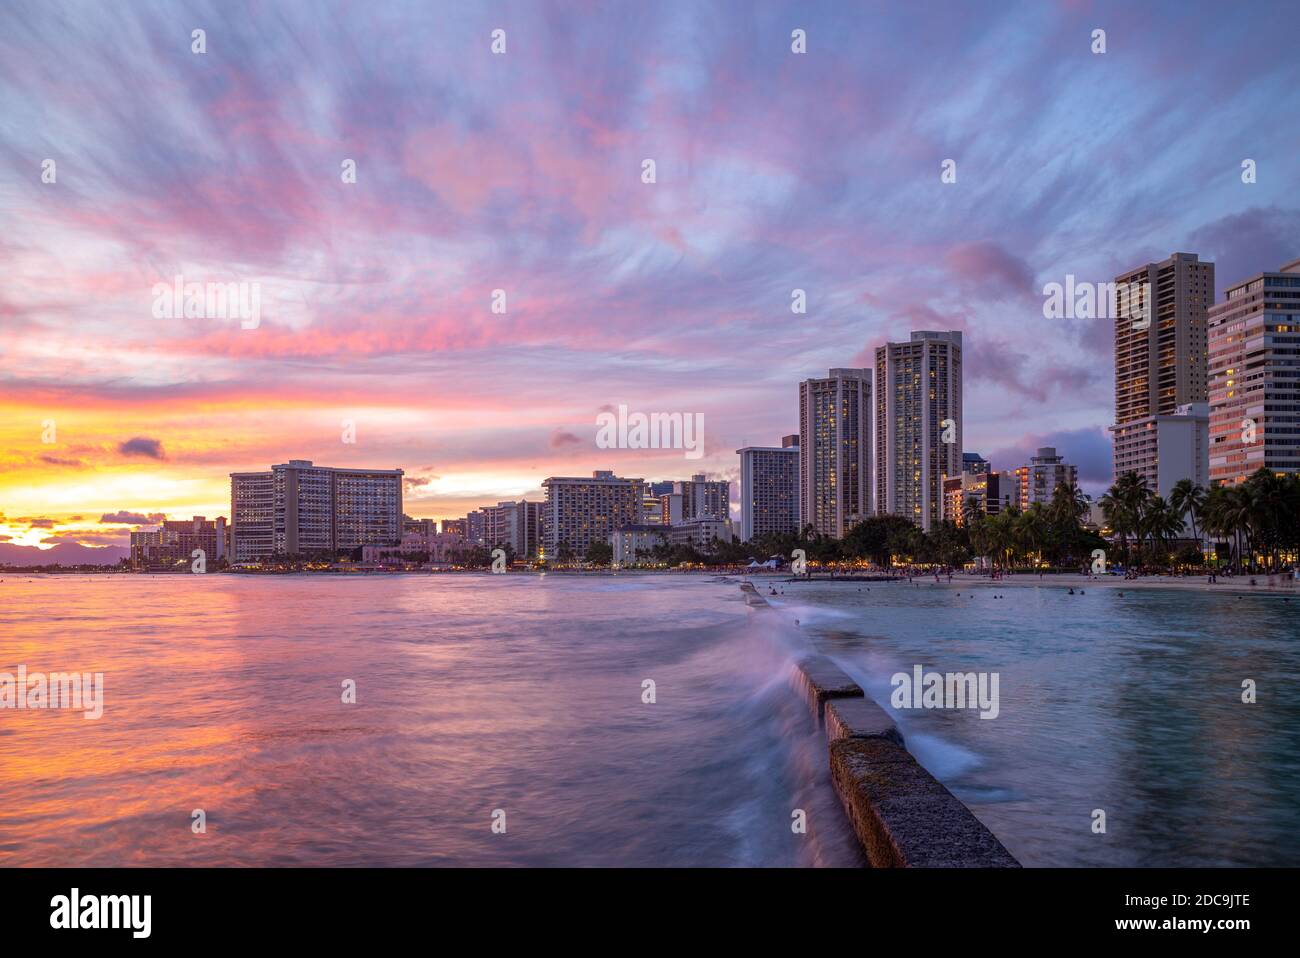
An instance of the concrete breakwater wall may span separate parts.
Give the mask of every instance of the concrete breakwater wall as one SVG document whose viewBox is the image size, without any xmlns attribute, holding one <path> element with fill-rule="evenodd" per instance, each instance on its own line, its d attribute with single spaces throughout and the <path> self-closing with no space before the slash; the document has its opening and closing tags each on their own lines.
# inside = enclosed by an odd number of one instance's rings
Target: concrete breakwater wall
<svg viewBox="0 0 1300 958">
<path fill-rule="evenodd" d="M 792 685 L 806 699 L 818 725 L 828 735 L 831 781 L 872 867 L 1019 867 L 1019 863 L 959 799 L 917 762 L 906 747 L 903 736 L 888 713 L 869 698 L 852 678 L 825 656 L 812 655 L 799 662 L 792 671 Z M 746 591 L 746 602 L 753 605 L 769 605 L 750 585 Z"/>
</svg>

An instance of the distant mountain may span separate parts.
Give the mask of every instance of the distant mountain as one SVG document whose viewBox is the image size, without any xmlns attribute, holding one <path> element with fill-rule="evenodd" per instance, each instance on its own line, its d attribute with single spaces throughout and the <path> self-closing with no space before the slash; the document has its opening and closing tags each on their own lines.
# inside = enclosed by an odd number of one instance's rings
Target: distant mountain
<svg viewBox="0 0 1300 958">
<path fill-rule="evenodd" d="M 5 543 L 0 543 L 0 564 L 21 566 L 58 564 L 63 565 L 93 564 L 98 565 L 114 565 L 129 555 L 129 548 L 120 546 L 92 547 L 68 542 L 56 545 L 49 549 Z"/>
</svg>

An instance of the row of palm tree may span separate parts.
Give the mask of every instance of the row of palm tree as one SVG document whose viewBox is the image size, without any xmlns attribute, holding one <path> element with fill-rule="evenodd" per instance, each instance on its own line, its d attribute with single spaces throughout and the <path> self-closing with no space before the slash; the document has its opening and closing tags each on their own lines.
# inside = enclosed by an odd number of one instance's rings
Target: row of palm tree
<svg viewBox="0 0 1300 958">
<path fill-rule="evenodd" d="M 1099 501 L 1111 531 L 1119 541 L 1126 566 L 1129 561 L 1128 541 L 1135 539 L 1138 554 L 1159 555 L 1190 527 L 1192 540 L 1199 543 L 1202 532 L 1228 545 L 1228 566 L 1238 571 L 1278 571 L 1294 560 L 1300 545 L 1300 475 L 1281 475 L 1262 468 L 1238 485 L 1216 485 L 1208 490 L 1186 478 L 1172 487 L 1168 501 L 1153 492 L 1146 478 L 1130 472 L 1120 476 Z"/>
<path fill-rule="evenodd" d="M 1090 510 L 1090 501 L 1074 483 L 1057 485 L 1050 502 L 1034 502 L 1024 512 L 1012 507 L 990 515 L 985 513 L 979 501 L 973 498 L 967 502 L 963 511 L 963 520 L 973 554 L 989 556 L 997 566 L 1005 568 L 1045 561 L 1054 566 L 1071 566 L 1079 564 L 1095 549 L 1104 545 L 1098 536 L 1085 527 L 1084 520 Z"/>
</svg>

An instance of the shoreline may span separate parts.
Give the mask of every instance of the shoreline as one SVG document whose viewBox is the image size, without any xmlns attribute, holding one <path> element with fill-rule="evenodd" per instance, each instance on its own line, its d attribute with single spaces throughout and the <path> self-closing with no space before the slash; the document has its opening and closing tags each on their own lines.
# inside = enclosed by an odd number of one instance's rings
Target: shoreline
<svg viewBox="0 0 1300 958">
<path fill-rule="evenodd" d="M 991 580 L 986 576 L 955 574 L 950 584 L 945 577 L 939 584 L 924 576 L 914 577 L 912 585 L 1009 587 L 1016 588 L 1057 586 L 1063 588 L 1116 590 L 1121 591 L 1163 589 L 1228 594 L 1251 594 L 1291 596 L 1300 596 L 1300 583 L 1287 576 L 1274 575 L 1274 585 L 1268 585 L 1268 575 L 1254 575 L 1257 585 L 1250 586 L 1250 576 L 1241 576 L 1211 584 L 1202 576 L 1181 578 L 1167 577 L 1153 577 L 1127 580 L 1119 576 L 1094 577 L 1078 573 L 1046 574 L 1041 580 L 1032 574 L 1017 575 L 1010 578 Z"/>
</svg>

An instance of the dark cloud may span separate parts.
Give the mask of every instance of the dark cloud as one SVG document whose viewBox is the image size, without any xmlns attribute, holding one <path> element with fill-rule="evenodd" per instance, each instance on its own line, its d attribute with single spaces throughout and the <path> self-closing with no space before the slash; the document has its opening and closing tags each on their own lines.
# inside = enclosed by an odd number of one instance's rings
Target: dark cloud
<svg viewBox="0 0 1300 958">
<path fill-rule="evenodd" d="M 1222 291 L 1227 287 L 1263 271 L 1276 271 L 1279 267 L 1300 257 L 1300 211 L 1268 207 L 1253 207 L 1240 213 L 1229 215 L 1206 224 L 1193 232 L 1189 240 L 1189 248 L 1199 253 L 1201 258 L 1215 262 L 1216 301 L 1222 301 Z"/>
<path fill-rule="evenodd" d="M 140 525 L 155 524 L 163 521 L 166 517 L 164 513 L 144 514 L 126 511 L 121 511 L 114 513 L 101 515 L 100 524 L 113 524 Z"/>
<path fill-rule="evenodd" d="M 82 468 L 86 465 L 81 459 L 74 459 L 62 458 L 50 455 L 42 455 L 37 458 L 47 464 L 55 466 L 71 468 Z"/>
<path fill-rule="evenodd" d="M 141 456 L 158 460 L 162 460 L 166 458 L 161 441 L 144 437 L 135 437 L 118 445 L 118 453 L 129 456 Z"/>
<path fill-rule="evenodd" d="M 1033 272 L 1025 261 L 1009 252 L 995 242 L 981 241 L 952 247 L 945 256 L 945 263 L 950 274 L 964 287 L 1002 298 L 1013 299 L 1036 295 L 1037 291 L 1034 283 Z"/>
<path fill-rule="evenodd" d="M 583 441 L 580 437 L 571 432 L 557 429 L 551 435 L 549 439 L 549 444 L 551 448 L 556 449 L 570 446 L 581 445 Z"/>
</svg>

